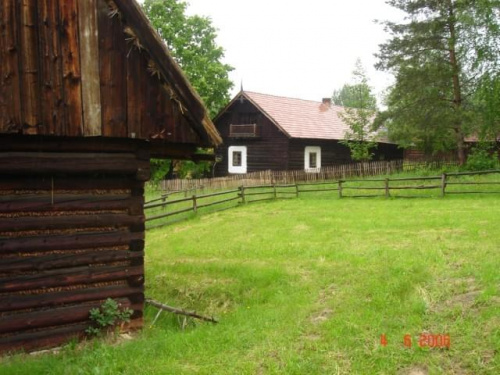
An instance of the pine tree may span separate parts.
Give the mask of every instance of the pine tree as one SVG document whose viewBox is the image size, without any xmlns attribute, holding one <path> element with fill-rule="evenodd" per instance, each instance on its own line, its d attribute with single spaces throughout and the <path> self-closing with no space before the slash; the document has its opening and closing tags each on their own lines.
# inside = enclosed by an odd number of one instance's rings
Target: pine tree
<svg viewBox="0 0 500 375">
<path fill-rule="evenodd" d="M 340 114 L 341 119 L 350 127 L 344 134 L 344 140 L 340 141 L 350 149 L 352 159 L 356 161 L 370 161 L 373 155 L 372 151 L 377 145 L 373 138 L 371 133 L 372 127 L 372 123 L 376 113 L 376 99 L 368 83 L 365 71 L 360 60 L 358 58 L 353 73 L 353 80 L 352 84 L 345 84 L 341 90 L 335 90 L 332 99 L 335 104 L 344 106 L 344 112 Z"/>
<path fill-rule="evenodd" d="M 460 163 L 465 163 L 465 137 L 478 131 L 475 121 L 477 109 L 474 104 L 473 98 L 482 76 L 487 73 L 498 69 L 499 57 L 500 13 L 499 0 L 389 0 L 387 3 L 405 12 L 407 16 L 404 23 L 385 22 L 386 30 L 391 33 L 392 39 L 381 46 L 377 68 L 395 73 L 396 81 L 386 100 L 388 110 L 378 119 L 385 122 L 393 139 L 404 145 L 416 144 L 428 152 L 455 149 Z"/>
</svg>

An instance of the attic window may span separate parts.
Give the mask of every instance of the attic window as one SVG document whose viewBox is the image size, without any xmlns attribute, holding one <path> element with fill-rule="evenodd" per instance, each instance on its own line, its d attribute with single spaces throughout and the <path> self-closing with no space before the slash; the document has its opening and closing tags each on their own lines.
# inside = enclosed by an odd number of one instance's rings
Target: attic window
<svg viewBox="0 0 500 375">
<path fill-rule="evenodd" d="M 228 149 L 228 172 L 236 174 L 243 174 L 247 173 L 247 146 L 230 146 Z"/>
<path fill-rule="evenodd" d="M 231 137 L 238 138 L 251 138 L 258 137 L 258 128 L 256 124 L 249 124 L 237 125 L 231 124 L 230 127 L 230 132 L 229 136 Z"/>
<path fill-rule="evenodd" d="M 317 146 L 306 146 L 304 154 L 304 168 L 306 172 L 319 172 L 321 168 L 321 147 Z"/>
</svg>

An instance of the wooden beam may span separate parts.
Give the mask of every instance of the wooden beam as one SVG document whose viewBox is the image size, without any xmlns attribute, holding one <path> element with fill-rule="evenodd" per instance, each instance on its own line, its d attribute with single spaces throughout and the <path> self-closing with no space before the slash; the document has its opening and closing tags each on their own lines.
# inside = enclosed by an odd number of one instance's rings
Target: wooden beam
<svg viewBox="0 0 500 375">
<path fill-rule="evenodd" d="M 22 175 L 28 173 L 33 175 L 48 174 L 83 174 L 87 173 L 92 174 L 98 173 L 135 175 L 136 179 L 143 181 L 148 180 L 149 165 L 149 161 L 143 160 L 138 160 L 134 154 L 128 153 L 118 153 L 114 154 L 102 153 L 61 153 L 11 152 L 0 153 L 0 173 L 16 175 Z"/>
<path fill-rule="evenodd" d="M 0 232 L 12 232 L 36 230 L 59 230 L 79 228 L 94 228 L 107 227 L 111 228 L 128 227 L 135 227 L 144 222 L 144 216 L 131 216 L 127 214 L 92 214 L 94 215 L 42 216 L 12 217 L 3 217 L 0 223 Z"/>
<path fill-rule="evenodd" d="M 216 155 L 214 154 L 194 154 L 193 156 L 192 154 L 192 159 L 194 162 L 205 161 L 209 161 L 214 162 L 216 158 Z"/>
<path fill-rule="evenodd" d="M 85 329 L 89 327 L 87 323 L 65 326 L 61 328 L 50 328 L 52 329 L 19 334 L 14 336 L 6 336 L 0 338 L 0 352 L 10 352 L 23 349 L 25 351 L 47 347 L 53 347 L 66 342 L 72 338 L 81 338 L 85 337 Z"/>
<path fill-rule="evenodd" d="M 19 22 L 17 2 L 11 1 L 4 1 L 0 7 L 0 59 L 1 63 L 0 88 L 0 132 L 6 133 L 13 132 L 19 132 L 22 128 L 21 94 L 20 87 L 19 61 L 20 57 L 18 34 Z"/>
<path fill-rule="evenodd" d="M 138 232 L 131 232 L 127 230 L 117 230 L 112 232 L 82 233 L 67 235 L 39 236 L 11 238 L 0 238 L 0 251 L 2 254 L 25 253 L 36 253 L 56 251 L 69 251 L 83 249 L 102 248 L 129 245 L 131 251 L 142 251 L 144 247 L 144 233 Z"/>
<path fill-rule="evenodd" d="M 92 302 L 94 303 L 76 305 L 76 306 L 57 308 L 44 311 L 37 311 L 26 313 L 20 313 L 2 317 L 0 321 L 0 334 L 15 332 L 17 333 L 33 329 L 62 325 L 78 323 L 88 321 L 90 326 L 89 311 L 93 308 L 99 308 L 102 302 Z M 133 307 L 130 302 L 125 298 L 121 298 L 117 301 L 125 308 Z"/>
<path fill-rule="evenodd" d="M 144 286 L 134 287 L 123 285 L 104 287 L 95 287 L 87 289 L 68 290 L 59 292 L 48 292 L 40 294 L 18 294 L 4 295 L 0 296 L 0 312 L 11 311 L 35 308 L 41 308 L 55 306 L 65 304 L 72 304 L 98 300 L 103 300 L 107 298 L 113 298 L 128 297 L 134 303 L 139 303 L 144 301 Z"/>
<path fill-rule="evenodd" d="M 45 271 L 50 269 L 83 266 L 91 264 L 101 264 L 117 262 L 123 262 L 128 261 L 137 265 L 141 265 L 144 256 L 143 252 L 120 250 L 110 250 L 108 251 L 102 251 L 78 253 L 56 254 L 32 257 L 14 257 L 3 258 L 0 267 L 0 273 L 5 274 L 13 274 L 21 272 Z"/>
<path fill-rule="evenodd" d="M 182 160 L 191 160 L 193 155 L 196 154 L 197 146 L 193 144 L 181 144 L 164 142 L 159 140 L 151 140 L 151 156 L 159 158 L 168 158 Z"/>
<path fill-rule="evenodd" d="M 36 20 L 37 11 L 36 2 L 33 0 L 21 0 L 21 25 L 20 29 L 21 41 L 21 54 L 22 100 L 24 119 L 23 133 L 28 134 L 37 134 L 40 115 L 40 101 L 39 78 L 38 57 L 39 59 L 37 34 L 38 26 Z"/>
<path fill-rule="evenodd" d="M 100 75 L 99 74 L 99 57 L 98 34 L 96 4 L 98 0 L 78 0 L 78 20 L 80 48 L 81 73 L 82 83 L 83 126 L 83 136 L 98 136 L 102 134 L 101 119 Z"/>
<path fill-rule="evenodd" d="M 60 26 L 62 61 L 64 95 L 65 117 L 66 129 L 62 129 L 58 135 L 77 136 L 83 135 L 83 116 L 81 84 L 81 71 L 78 28 L 78 8 L 77 0 L 64 0 L 60 2 Z"/>
<path fill-rule="evenodd" d="M 0 149 L 2 152 L 9 151 L 35 151 L 74 152 L 107 152 L 111 153 L 124 152 L 131 152 L 135 153 L 147 151 L 149 148 L 149 142 L 138 139 L 130 139 L 99 137 L 86 138 L 80 137 L 65 137 L 43 136 L 32 136 L 28 137 L 10 134 L 0 135 Z"/>
<path fill-rule="evenodd" d="M 38 1 L 38 18 L 40 54 L 39 55 L 41 71 L 40 76 L 41 86 L 42 116 L 38 131 L 38 134 L 54 135 L 55 134 L 62 134 L 61 130 L 66 128 L 64 113 L 64 99 L 63 80 L 61 50 L 59 29 L 60 25 L 59 18 L 59 0 L 45 1 Z"/>
<path fill-rule="evenodd" d="M 44 190 L 48 193 L 54 192 L 55 194 L 59 194 L 58 190 L 72 190 L 76 191 L 97 189 L 110 191 L 113 190 L 143 190 L 144 182 L 136 181 L 133 176 L 109 176 L 105 177 L 101 176 L 96 176 L 91 179 L 86 176 L 74 176 L 70 179 L 64 176 L 11 176 L 3 175 L 0 181 L 0 190 L 25 190 L 27 186 L 32 190 Z M 139 197 L 137 194 L 133 197 Z"/>
<path fill-rule="evenodd" d="M 82 284 L 88 284 L 121 280 L 126 280 L 130 277 L 135 276 L 143 277 L 144 273 L 144 266 L 135 266 L 129 267 L 119 266 L 113 267 L 106 266 L 102 267 L 82 267 L 51 271 L 29 275 L 25 275 L 14 277 L 0 278 L 0 293 L 6 293 L 27 290 L 61 287 Z"/>
<path fill-rule="evenodd" d="M 133 197 L 123 194 L 103 194 L 97 195 L 81 194 L 61 194 L 56 191 L 50 191 L 45 192 L 39 192 L 36 194 L 0 195 L 0 213 L 39 212 L 62 212 L 83 210 L 88 211 L 109 211 L 136 212 L 131 215 L 142 215 L 142 206 L 144 201 L 143 197 Z"/>
<path fill-rule="evenodd" d="M 102 131 L 103 135 L 107 136 L 128 137 L 127 126 L 127 83 L 126 62 L 128 53 L 123 26 L 118 16 L 110 17 L 107 1 L 102 0 L 98 1 L 97 18 L 99 33 L 99 65 L 101 86 L 102 120 Z"/>
</svg>

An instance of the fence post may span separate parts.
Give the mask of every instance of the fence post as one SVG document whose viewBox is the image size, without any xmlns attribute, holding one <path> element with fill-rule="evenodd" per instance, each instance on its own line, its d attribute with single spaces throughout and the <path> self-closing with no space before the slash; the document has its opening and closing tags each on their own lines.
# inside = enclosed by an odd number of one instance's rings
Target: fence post
<svg viewBox="0 0 500 375">
<path fill-rule="evenodd" d="M 389 184 L 389 178 L 386 178 L 385 181 L 385 197 L 388 198 L 390 197 Z"/>
<path fill-rule="evenodd" d="M 446 173 L 443 173 L 441 177 L 441 196 L 444 197 L 445 195 L 446 181 L 446 177 L 447 177 Z"/>
<path fill-rule="evenodd" d="M 339 198 L 342 198 L 342 185 L 343 181 L 341 179 L 340 181 L 339 179 L 338 184 Z"/>
<path fill-rule="evenodd" d="M 277 199 L 277 196 L 276 185 L 274 182 L 273 187 L 273 193 L 274 199 Z"/>
<path fill-rule="evenodd" d="M 246 203 L 244 189 L 245 189 L 243 185 L 242 184 L 239 188 L 240 190 L 240 194 L 242 201 L 241 203 Z"/>
<path fill-rule="evenodd" d="M 197 210 L 197 200 L 196 195 L 194 195 L 192 196 L 193 204 L 193 210 L 196 214 Z"/>
<path fill-rule="evenodd" d="M 295 184 L 296 192 L 296 196 L 298 199 L 299 195 L 299 187 L 297 183 Z"/>
</svg>

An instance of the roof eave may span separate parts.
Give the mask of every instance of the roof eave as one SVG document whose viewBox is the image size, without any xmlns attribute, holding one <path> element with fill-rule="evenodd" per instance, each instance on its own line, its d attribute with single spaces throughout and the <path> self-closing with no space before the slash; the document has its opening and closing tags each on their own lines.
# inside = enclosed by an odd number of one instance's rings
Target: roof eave
<svg viewBox="0 0 500 375">
<path fill-rule="evenodd" d="M 176 96 L 180 99 L 188 111 L 184 114 L 199 136 L 204 145 L 216 146 L 222 143 L 222 139 L 208 115 L 202 100 L 192 86 L 180 68 L 170 54 L 167 47 L 156 31 L 151 25 L 148 19 L 140 7 L 135 0 L 113 0 L 123 17 L 124 21 L 134 32 L 139 39 L 142 45 L 146 50 L 154 61 L 163 77 L 170 85 Z"/>
</svg>

